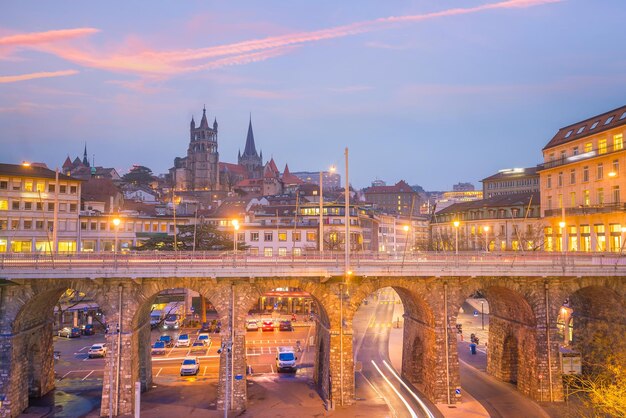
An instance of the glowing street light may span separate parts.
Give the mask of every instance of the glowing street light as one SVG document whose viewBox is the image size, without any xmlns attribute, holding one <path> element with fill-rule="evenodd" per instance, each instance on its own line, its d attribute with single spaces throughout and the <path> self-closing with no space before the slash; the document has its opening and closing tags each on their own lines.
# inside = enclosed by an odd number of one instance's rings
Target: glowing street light
<svg viewBox="0 0 626 418">
<path fill-rule="evenodd" d="M 564 221 L 560 221 L 559 224 L 559 226 L 561 230 L 561 236 L 562 234 L 561 241 L 562 241 L 561 246 L 561 252 L 565 252 L 567 250 L 566 247 L 566 241 L 565 232 L 566 222 Z"/>
<path fill-rule="evenodd" d="M 458 220 L 454 220 L 453 224 L 455 228 L 455 254 L 458 255 L 458 230 L 460 223 Z"/>
<path fill-rule="evenodd" d="M 114 254 L 118 253 L 117 252 L 118 244 L 118 231 L 121 220 L 117 217 L 113 219 L 112 222 L 115 228 L 114 229 Z"/>
<path fill-rule="evenodd" d="M 488 226 L 484 226 L 485 236 L 485 249 L 487 253 L 489 250 L 489 233 L 490 227 Z"/>
<path fill-rule="evenodd" d="M 237 251 L 237 233 L 240 227 L 238 220 L 234 219 L 236 220 L 232 220 L 232 224 L 234 229 L 233 236 L 233 250 L 236 255 Z"/>
</svg>

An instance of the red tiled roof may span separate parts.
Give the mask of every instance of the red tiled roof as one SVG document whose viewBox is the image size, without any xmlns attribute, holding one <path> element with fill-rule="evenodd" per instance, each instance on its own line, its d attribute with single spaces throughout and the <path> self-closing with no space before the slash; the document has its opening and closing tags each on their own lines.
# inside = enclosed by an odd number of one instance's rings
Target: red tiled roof
<svg viewBox="0 0 626 418">
<path fill-rule="evenodd" d="M 247 171 L 245 167 L 245 166 L 240 165 L 231 163 L 219 162 L 219 170 L 222 171 L 226 171 L 243 176 L 247 176 Z"/>
<path fill-rule="evenodd" d="M 567 126 L 560 129 L 556 134 L 543 149 L 544 150 L 561 145 L 565 143 L 589 136 L 626 124 L 626 105 L 607 112 Z"/>
</svg>

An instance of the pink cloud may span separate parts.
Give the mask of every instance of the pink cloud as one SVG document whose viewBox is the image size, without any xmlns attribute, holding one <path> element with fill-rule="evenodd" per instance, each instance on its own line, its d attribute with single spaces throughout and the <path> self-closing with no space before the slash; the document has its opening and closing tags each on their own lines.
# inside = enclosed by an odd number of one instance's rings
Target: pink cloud
<svg viewBox="0 0 626 418">
<path fill-rule="evenodd" d="M 458 8 L 416 15 L 394 16 L 313 31 L 274 36 L 203 48 L 162 51 L 151 49 L 138 39 L 130 37 L 119 47 L 111 52 L 90 51 L 54 41 L 66 40 L 96 32 L 96 29 L 84 28 L 17 35 L 0 38 L 0 45 L 16 45 L 27 46 L 56 55 L 71 62 L 88 67 L 123 73 L 132 73 L 144 76 L 173 76 L 179 74 L 247 64 L 264 60 L 288 53 L 295 47 L 310 43 L 350 36 L 387 28 L 399 23 L 416 22 L 452 16 L 476 13 L 488 10 L 525 8 L 560 2 L 564 0 L 508 0 L 469 8 Z M 198 25 L 194 20 L 189 24 Z"/>
<path fill-rule="evenodd" d="M 0 83 L 10 83 L 29 80 L 43 78 L 47 78 L 65 76 L 74 75 L 80 73 L 75 70 L 63 70 L 65 71 L 45 72 L 41 72 L 25 74 L 13 76 L 0 76 Z"/>
<path fill-rule="evenodd" d="M 76 28 L 74 29 L 52 30 L 51 31 L 20 34 L 5 36 L 0 38 L 0 46 L 27 46 L 62 41 L 87 36 L 99 32 L 99 30 L 94 28 Z"/>
</svg>

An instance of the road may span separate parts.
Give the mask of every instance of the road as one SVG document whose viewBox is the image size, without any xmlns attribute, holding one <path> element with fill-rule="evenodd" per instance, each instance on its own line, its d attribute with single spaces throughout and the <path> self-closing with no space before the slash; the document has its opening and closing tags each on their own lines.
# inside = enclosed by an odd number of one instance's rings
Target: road
<svg viewBox="0 0 626 418">
<path fill-rule="evenodd" d="M 398 373 L 391 367 L 391 362 L 389 358 L 389 326 L 393 320 L 394 304 L 387 302 L 394 301 L 394 291 L 382 291 L 378 300 L 362 306 L 354 317 L 353 324 L 355 336 L 355 348 L 356 358 L 362 365 L 362 370 L 356 373 L 357 396 L 376 396 L 384 399 L 393 417 L 428 417 L 441 416 L 435 405 L 430 402 L 411 385 L 400 378 Z"/>
</svg>

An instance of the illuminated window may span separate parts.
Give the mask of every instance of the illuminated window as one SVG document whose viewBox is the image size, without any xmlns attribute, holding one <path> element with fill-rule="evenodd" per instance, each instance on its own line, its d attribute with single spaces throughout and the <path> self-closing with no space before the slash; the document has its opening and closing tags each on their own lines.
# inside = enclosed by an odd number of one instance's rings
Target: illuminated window
<svg viewBox="0 0 626 418">
<path fill-rule="evenodd" d="M 286 247 L 279 247 L 278 251 L 278 255 L 281 256 L 286 256 L 287 252 L 287 251 Z"/>
<path fill-rule="evenodd" d="M 593 143 L 589 142 L 584 144 L 584 151 L 585 153 L 590 152 L 593 150 Z"/>
<path fill-rule="evenodd" d="M 75 252 L 76 250 L 76 242 L 74 241 L 59 241 L 58 244 L 59 252 Z"/>
<path fill-rule="evenodd" d="M 36 191 L 39 192 L 45 192 L 45 183 L 41 182 L 38 182 L 36 185 Z"/>
<path fill-rule="evenodd" d="M 306 237 L 308 242 L 313 242 L 317 240 L 316 232 L 310 231 L 306 233 Z"/>
<path fill-rule="evenodd" d="M 8 200 L 4 199 L 0 199 L 0 210 L 8 210 Z"/>
<path fill-rule="evenodd" d="M 292 233 L 292 241 L 297 242 L 301 241 L 301 232 L 297 231 Z"/>
<path fill-rule="evenodd" d="M 32 250 L 32 245 L 31 241 L 12 241 L 11 244 L 11 251 L 14 252 L 31 252 Z"/>
<path fill-rule="evenodd" d="M 623 149 L 623 134 L 618 134 L 613 136 L 613 149 L 615 150 L 619 150 Z"/>
<path fill-rule="evenodd" d="M 588 190 L 584 190 L 583 193 L 584 205 L 589 206 L 590 204 L 590 191 Z"/>
<path fill-rule="evenodd" d="M 302 254 L 301 248 L 293 248 L 293 255 L 296 256 L 301 256 Z"/>
<path fill-rule="evenodd" d="M 598 153 L 601 154 L 605 154 L 607 151 L 607 141 L 606 139 L 602 139 L 598 141 Z"/>
<path fill-rule="evenodd" d="M 604 192 L 603 188 L 598 188 L 597 191 L 597 202 L 599 205 L 603 205 L 604 203 Z"/>
<path fill-rule="evenodd" d="M 269 247 L 265 247 L 264 250 L 264 256 L 269 257 L 273 256 L 273 248 Z"/>
<path fill-rule="evenodd" d="M 163 233 L 167 233 L 167 224 L 165 223 L 161 223 L 160 226 L 160 232 Z"/>
<path fill-rule="evenodd" d="M 287 241 L 287 232 L 281 231 L 279 232 L 278 233 L 278 241 L 282 242 Z"/>
<path fill-rule="evenodd" d="M 33 190 L 33 181 L 31 180 L 26 180 L 24 184 L 24 190 L 30 192 L 34 191 Z"/>
<path fill-rule="evenodd" d="M 576 207 L 576 193 L 574 192 L 570 192 L 570 206 L 572 207 Z"/>
</svg>

